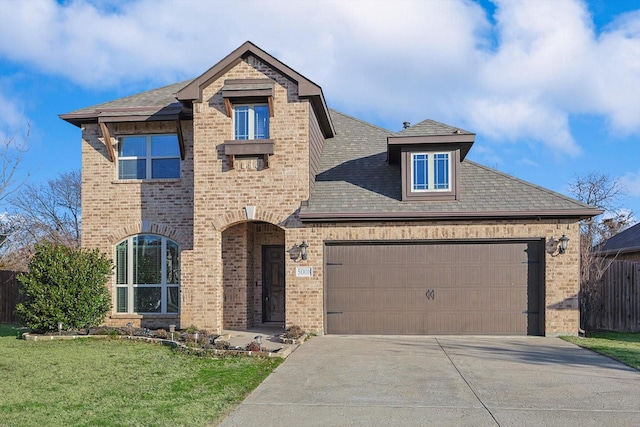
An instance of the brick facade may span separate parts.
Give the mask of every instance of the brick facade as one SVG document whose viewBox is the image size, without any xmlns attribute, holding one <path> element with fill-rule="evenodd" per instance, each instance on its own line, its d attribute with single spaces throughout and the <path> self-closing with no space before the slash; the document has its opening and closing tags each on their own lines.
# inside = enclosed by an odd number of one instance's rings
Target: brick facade
<svg viewBox="0 0 640 427">
<path fill-rule="evenodd" d="M 122 325 L 128 322 L 149 327 L 175 325 L 179 327 L 195 326 L 217 332 L 225 328 L 248 329 L 262 321 L 262 246 L 283 245 L 286 251 L 305 240 L 308 244 L 308 261 L 293 260 L 285 255 L 286 295 L 286 325 L 299 325 L 307 330 L 322 333 L 324 329 L 324 302 L 323 250 L 325 241 L 363 240 L 536 239 L 548 241 L 565 233 L 571 240 L 568 251 L 559 257 L 548 253 L 545 258 L 546 334 L 576 333 L 578 326 L 578 227 L 576 221 L 538 220 L 491 220 L 396 222 L 302 223 L 297 216 L 301 203 L 309 198 L 313 173 L 317 166 L 321 140 L 314 111 L 307 99 L 299 97 L 296 83 L 251 54 L 203 88 L 202 101 L 193 103 L 193 120 L 182 121 L 186 157 L 181 163 L 181 179 L 146 181 L 117 181 L 115 164 L 110 162 L 98 124 L 83 124 L 83 245 L 114 255 L 114 246 L 124 238 L 141 233 L 151 233 L 169 237 L 180 245 L 181 263 L 181 310 L 179 316 L 112 314 L 106 319 L 109 324 Z M 224 141 L 233 139 L 232 119 L 226 115 L 221 89 L 226 79 L 262 79 L 266 77 L 274 79 L 273 116 L 270 120 L 270 137 L 276 143 L 267 168 L 262 159 L 236 159 L 233 169 L 224 153 Z M 110 123 L 111 136 L 175 132 L 175 122 Z M 296 266 L 313 266 L 313 278 L 295 277 Z M 116 290 L 114 280 L 109 290 Z"/>
</svg>

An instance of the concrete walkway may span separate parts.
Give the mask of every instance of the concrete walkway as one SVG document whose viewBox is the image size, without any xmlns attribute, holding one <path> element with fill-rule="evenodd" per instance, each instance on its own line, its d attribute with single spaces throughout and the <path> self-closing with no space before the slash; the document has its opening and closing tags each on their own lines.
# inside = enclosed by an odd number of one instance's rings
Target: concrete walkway
<svg viewBox="0 0 640 427">
<path fill-rule="evenodd" d="M 531 337 L 442 337 L 324 336 L 315 337 L 300 347 L 222 422 L 221 426 L 269 425 L 290 426 L 539 426 L 640 426 L 640 373 L 619 363 L 555 338 Z"/>
</svg>

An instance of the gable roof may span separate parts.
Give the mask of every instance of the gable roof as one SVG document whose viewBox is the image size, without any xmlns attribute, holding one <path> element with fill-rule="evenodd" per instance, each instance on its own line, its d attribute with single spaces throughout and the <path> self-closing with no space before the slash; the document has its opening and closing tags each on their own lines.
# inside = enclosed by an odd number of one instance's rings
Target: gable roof
<svg viewBox="0 0 640 427">
<path fill-rule="evenodd" d="M 589 217 L 601 213 L 597 209 L 560 194 L 467 160 L 460 163 L 460 198 L 456 201 L 402 201 L 400 165 L 387 163 L 387 138 L 399 135 L 374 126 L 331 109 L 330 111 L 337 135 L 325 141 L 314 190 L 308 202 L 301 207 L 300 218 L 304 221 L 377 220 L 392 219 L 453 219 L 476 218 L 569 218 Z M 438 127 L 437 122 L 429 121 L 423 125 Z"/>
<path fill-rule="evenodd" d="M 334 130 L 321 87 L 292 69 L 255 45 L 251 42 L 247 41 L 216 64 L 177 92 L 175 97 L 180 101 L 189 103 L 202 100 L 202 89 L 221 76 L 240 62 L 250 56 L 254 56 L 278 71 L 283 75 L 297 84 L 298 88 L 298 95 L 303 98 L 308 98 L 313 106 L 325 138 L 333 137 Z"/>
<path fill-rule="evenodd" d="M 259 59 L 278 71 L 298 85 L 298 93 L 300 97 L 309 99 L 317 117 L 325 138 L 333 137 L 335 131 L 328 110 L 321 87 L 287 66 L 252 43 L 247 41 L 197 78 L 159 88 L 101 104 L 80 109 L 59 116 L 64 120 L 77 126 L 87 123 L 118 121 L 175 120 L 183 116 L 191 116 L 192 101 L 200 101 L 202 96 L 202 89 L 216 79 L 220 77 L 230 69 L 251 55 Z"/>
<path fill-rule="evenodd" d="M 639 223 L 621 232 L 610 238 L 598 249 L 598 253 L 602 255 L 609 255 L 633 252 L 640 252 L 640 223 Z"/>
</svg>

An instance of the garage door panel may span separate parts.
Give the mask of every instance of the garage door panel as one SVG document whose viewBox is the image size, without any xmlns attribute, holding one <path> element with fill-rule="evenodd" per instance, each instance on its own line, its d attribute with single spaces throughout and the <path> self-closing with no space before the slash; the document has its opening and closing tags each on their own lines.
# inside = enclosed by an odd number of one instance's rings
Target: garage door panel
<svg viewBox="0 0 640 427">
<path fill-rule="evenodd" d="M 360 289 L 347 289 L 337 290 L 328 295 L 327 302 L 328 307 L 333 311 L 354 310 L 371 310 L 376 308 L 376 301 L 374 293 L 367 289 L 362 288 Z"/>
<path fill-rule="evenodd" d="M 541 334 L 541 279 L 542 241 L 527 242 L 456 243 L 436 244 L 357 244 L 327 245 L 325 253 L 326 264 L 326 306 L 327 316 L 327 333 L 439 334 Z"/>
</svg>

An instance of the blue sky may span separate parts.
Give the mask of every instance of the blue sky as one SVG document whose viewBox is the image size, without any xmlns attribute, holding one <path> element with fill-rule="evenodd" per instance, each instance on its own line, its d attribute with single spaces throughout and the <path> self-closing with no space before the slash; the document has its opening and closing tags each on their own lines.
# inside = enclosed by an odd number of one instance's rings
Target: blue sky
<svg viewBox="0 0 640 427">
<path fill-rule="evenodd" d="M 59 114 L 198 76 L 248 39 L 321 86 L 331 107 L 391 130 L 400 130 L 404 121 L 415 123 L 428 118 L 477 133 L 469 159 L 564 194 L 572 177 L 594 171 L 620 178 L 629 192 L 620 205 L 640 215 L 640 0 L 577 0 L 503 1 L 438 0 L 426 1 L 204 1 L 174 0 L 104 1 L 0 0 L 0 136 L 21 135 L 30 124 L 29 150 L 21 167 L 34 185 L 81 167 L 80 130 L 58 118 Z"/>
</svg>

